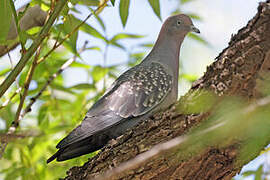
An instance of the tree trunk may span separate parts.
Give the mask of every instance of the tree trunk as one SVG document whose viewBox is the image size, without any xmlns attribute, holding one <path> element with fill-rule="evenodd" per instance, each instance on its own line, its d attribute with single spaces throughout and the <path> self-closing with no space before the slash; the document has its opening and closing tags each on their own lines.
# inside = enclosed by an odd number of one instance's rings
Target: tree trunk
<svg viewBox="0 0 270 180">
<path fill-rule="evenodd" d="M 212 145 L 200 152 L 195 154 L 186 152 L 187 156 L 177 154 L 174 143 L 178 144 L 185 140 L 185 136 L 191 128 L 199 125 L 207 119 L 212 112 L 193 114 L 182 114 L 176 111 L 175 105 L 165 112 L 154 116 L 154 117 L 144 121 L 139 125 L 126 133 L 115 141 L 101 150 L 99 154 L 87 162 L 81 167 L 73 167 L 67 172 L 68 176 L 64 179 L 90 179 L 96 177 L 108 179 L 212 179 L 230 179 L 238 173 L 244 165 L 260 154 L 259 153 L 270 141 L 270 137 L 258 148 L 241 160 L 238 159 L 242 141 L 234 141 L 224 146 L 217 145 Z M 261 80 L 265 72 L 270 72 L 270 1 L 259 3 L 258 12 L 252 20 L 234 36 L 232 37 L 228 47 L 222 51 L 213 64 L 208 67 L 204 76 L 194 83 L 191 89 L 184 97 L 180 98 L 179 103 L 184 104 L 190 103 L 191 98 L 201 93 L 201 90 L 208 90 L 214 93 L 220 97 L 232 96 L 240 96 L 251 102 L 263 96 L 258 90 L 261 84 Z M 135 158 L 138 155 L 143 153 L 143 156 Z M 166 144 L 157 145 L 165 142 L 169 142 Z M 151 153 L 146 152 L 152 148 Z M 99 176 L 106 172 L 105 176 Z"/>
</svg>

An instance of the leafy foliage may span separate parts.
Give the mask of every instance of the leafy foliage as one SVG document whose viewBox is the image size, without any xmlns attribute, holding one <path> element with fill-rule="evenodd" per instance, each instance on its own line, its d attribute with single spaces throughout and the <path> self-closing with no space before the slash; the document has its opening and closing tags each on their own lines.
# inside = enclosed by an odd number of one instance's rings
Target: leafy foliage
<svg viewBox="0 0 270 180">
<path fill-rule="evenodd" d="M 161 21 L 160 9 L 160 5 L 159 1 L 155 0 L 148 0 L 148 1 L 150 4 L 154 12 L 158 17 Z"/>
<path fill-rule="evenodd" d="M 122 45 L 122 41 L 129 39 L 136 39 L 145 37 L 141 35 L 120 32 L 108 39 L 106 32 L 107 28 L 105 22 L 99 15 L 92 10 L 106 1 L 90 0 L 71 0 L 69 5 L 65 6 L 58 19 L 51 29 L 41 46 L 39 59 L 40 61 L 34 72 L 23 108 L 24 108 L 30 103 L 32 98 L 40 93 L 52 75 L 58 71 L 70 58 L 78 57 L 67 69 L 70 70 L 78 70 L 86 75 L 89 83 L 79 83 L 72 85 L 67 85 L 67 79 L 65 75 L 61 74 L 56 77 L 47 87 L 31 108 L 31 112 L 26 115 L 22 120 L 15 134 L 19 138 L 8 138 L 8 144 L 3 157 L 0 161 L 0 176 L 4 179 L 54 179 L 65 176 L 66 170 L 75 165 L 81 165 L 90 157 L 96 155 L 94 153 L 78 158 L 60 163 L 46 164 L 46 159 L 56 151 L 55 146 L 60 138 L 72 130 L 83 118 L 85 114 L 90 107 L 104 92 L 107 86 L 106 82 L 114 80 L 122 69 L 115 65 L 106 66 L 102 65 L 90 65 L 85 62 L 81 56 L 80 51 L 83 47 L 80 43 L 80 35 L 85 34 L 95 41 L 102 41 L 102 45 L 87 46 L 82 50 L 87 52 L 97 51 L 105 59 L 109 47 L 116 47 L 125 52 L 130 61 L 123 65 L 126 67 L 133 66 L 139 62 L 145 55 L 145 50 L 139 51 L 128 50 Z M 4 136 L 14 119 L 17 108 L 20 101 L 20 92 L 16 92 L 19 87 L 23 88 L 33 61 L 35 57 L 33 55 L 18 77 L 17 82 L 12 85 L 6 95 L 1 97 L 0 120 L 1 124 L 0 137 L 2 142 Z M 5 0 L 0 2 L 0 18 L 2 26 L 0 32 L 0 42 L 6 39 L 7 33 L 9 29 L 12 16 L 12 12 L 9 1 Z M 87 23 L 82 24 L 77 32 L 75 28 L 83 22 L 79 15 L 81 15 L 77 3 L 92 12 L 101 27 L 101 30 Z M 119 2 L 119 11 L 121 21 L 124 27 L 128 19 L 130 4 L 130 0 L 110 0 L 111 3 L 114 7 Z M 43 28 L 36 27 L 26 31 L 21 31 L 21 40 L 26 47 L 28 43 L 32 43 L 34 39 L 39 38 L 38 34 Z M 48 10 L 53 8 L 55 4 L 49 4 L 57 1 L 37 0 L 32 0 L 29 7 L 31 7 L 37 4 L 44 9 Z M 160 4 L 159 0 L 149 0 L 149 3 L 157 17 L 161 19 L 160 10 Z M 13 69 L 9 66 L 4 68 L 0 67 L 0 80 L 4 79 Z M 152 48 L 153 42 L 136 45 L 141 49 L 144 48 Z M 193 81 L 197 78 L 191 75 L 183 74 L 182 78 Z M 61 40 L 66 40 L 59 49 L 53 49 Z M 80 80 L 82 74 L 74 74 L 75 78 Z M 23 16 L 24 12 L 18 14 L 18 20 Z M 203 42 L 200 40 L 195 38 L 199 42 Z M 5 102 L 9 102 L 4 106 Z"/>
<path fill-rule="evenodd" d="M 127 21 L 129 10 L 129 8 L 130 0 L 120 0 L 119 10 L 120 14 L 121 21 L 124 27 L 125 27 Z"/>
<path fill-rule="evenodd" d="M 1 23 L 0 38 L 0 44 L 7 40 L 8 31 L 9 31 L 11 23 L 12 17 L 12 12 L 11 8 L 10 1 L 6 0 L 4 0 L 0 2 L 0 19 Z"/>
<path fill-rule="evenodd" d="M 189 103 L 182 102 L 181 101 L 177 108 L 182 114 L 182 112 L 190 114 L 206 113 L 210 113 L 210 117 L 205 120 L 198 126 L 191 129 L 187 134 L 183 143 L 179 144 L 179 151 L 178 151 L 180 159 L 183 159 L 195 154 L 203 152 L 207 147 L 226 148 L 236 142 L 241 142 L 241 147 L 238 153 L 239 153 L 235 161 L 236 167 L 239 162 L 246 162 L 246 158 L 254 158 L 254 154 L 260 151 L 269 141 L 270 134 L 268 130 L 269 124 L 270 126 L 269 119 L 270 114 L 268 110 L 270 106 L 270 98 L 269 94 L 265 97 L 258 100 L 252 103 L 247 102 L 244 98 L 236 97 L 223 97 L 221 98 L 211 92 L 203 91 L 194 91 L 187 99 Z M 257 170 L 247 171 L 242 174 L 243 177 L 254 176 L 254 179 L 264 179 L 264 177 L 267 173 L 263 171 L 263 165 L 260 165 Z"/>
</svg>

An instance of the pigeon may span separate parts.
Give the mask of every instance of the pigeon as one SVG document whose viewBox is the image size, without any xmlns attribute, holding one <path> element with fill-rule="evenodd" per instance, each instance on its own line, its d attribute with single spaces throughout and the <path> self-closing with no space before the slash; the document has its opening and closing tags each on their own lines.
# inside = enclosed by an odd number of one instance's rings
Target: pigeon
<svg viewBox="0 0 270 180">
<path fill-rule="evenodd" d="M 123 134 L 129 129 L 133 127 L 156 112 L 167 108 L 177 100 L 178 94 L 179 59 L 180 47 L 186 35 L 190 32 L 200 33 L 199 29 L 194 26 L 190 18 L 184 14 L 180 14 L 168 17 L 162 26 L 156 42 L 148 55 L 137 65 L 131 68 L 118 77 L 115 81 L 105 93 L 89 110 L 86 114 L 84 120 L 55 146 L 59 150 L 46 161 L 48 163 L 54 160 L 63 161 L 96 151 L 105 146 L 109 141 L 118 137 Z"/>
</svg>

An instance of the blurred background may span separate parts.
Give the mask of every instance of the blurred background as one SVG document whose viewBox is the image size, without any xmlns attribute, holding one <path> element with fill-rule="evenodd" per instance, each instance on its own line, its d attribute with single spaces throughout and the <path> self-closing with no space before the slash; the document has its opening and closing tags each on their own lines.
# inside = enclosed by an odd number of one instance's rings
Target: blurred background
<svg viewBox="0 0 270 180">
<path fill-rule="evenodd" d="M 157 37 L 163 21 L 172 14 L 179 13 L 185 13 L 193 17 L 194 25 L 200 29 L 201 34 L 197 36 L 190 34 L 185 40 L 181 48 L 180 59 L 181 64 L 180 71 L 179 96 L 185 94 L 190 87 L 192 82 L 199 78 L 206 71 L 206 67 L 212 63 L 218 55 L 227 45 L 232 35 L 236 34 L 238 30 L 246 25 L 248 21 L 256 14 L 259 0 L 172 0 L 160 1 L 160 19 L 146 0 L 131 0 L 127 22 L 124 28 L 119 15 L 119 1 L 115 0 L 115 6 L 110 5 L 101 12 L 98 19 L 93 16 L 86 22 L 103 36 L 103 39 L 86 31 L 79 31 L 75 45 L 75 49 L 80 49 L 87 40 L 87 49 L 80 53 L 80 57 L 56 79 L 32 108 L 32 112 L 27 114 L 21 122 L 19 132 L 28 136 L 13 141 L 8 144 L 3 157 L 0 161 L 0 179 L 54 179 L 65 176 L 66 171 L 74 165 L 82 165 L 92 154 L 61 163 L 54 162 L 48 165 L 44 162 L 56 150 L 55 146 L 60 139 L 80 122 L 87 110 L 104 92 L 117 76 L 140 61 L 151 49 Z M 57 49 L 40 67 L 30 85 L 29 96 L 36 94 L 48 78 L 52 74 L 68 59 L 74 56 L 72 45 L 68 43 Z M 249 171 L 251 176 L 244 177 L 240 174 L 234 179 L 254 179 L 256 172 L 269 168 L 270 153 L 264 153 L 244 167 L 241 173 Z M 20 97 L 15 97 L 11 103 L 4 109 L 0 109 L 0 132 L 5 132 L 14 117 Z M 10 59 L 16 64 L 20 57 L 20 46 L 10 52 L 10 57 L 6 55 L 0 58 L 0 72 L 10 68 Z M 82 21 L 96 6 L 86 6 L 82 0 L 81 5 L 68 5 L 74 9 L 69 12 Z M 38 4 L 42 1 L 32 1 L 18 0 L 14 2 L 17 9 L 28 3 Z M 18 79 L 19 85 L 23 84 L 27 70 Z M 109 40 L 118 37 L 115 43 L 105 43 L 104 38 Z M 53 32 L 61 31 L 61 26 L 54 26 Z M 49 40 L 45 48 L 52 47 L 53 42 Z M 1 82 L 7 74 L 1 73 Z M 17 89 L 15 84 L 9 93 Z M 31 39 L 25 43 L 31 44 Z"/>
</svg>

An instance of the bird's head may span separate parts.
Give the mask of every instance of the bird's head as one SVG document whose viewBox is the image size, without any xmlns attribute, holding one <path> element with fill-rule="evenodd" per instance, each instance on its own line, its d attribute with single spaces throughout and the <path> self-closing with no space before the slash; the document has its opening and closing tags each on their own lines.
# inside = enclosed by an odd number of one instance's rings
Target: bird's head
<svg viewBox="0 0 270 180">
<path fill-rule="evenodd" d="M 166 19 L 162 28 L 165 30 L 168 35 L 171 35 L 175 37 L 179 36 L 177 37 L 183 37 L 189 32 L 193 32 L 200 33 L 199 29 L 194 26 L 190 17 L 184 14 L 179 14 L 170 17 Z"/>
</svg>

